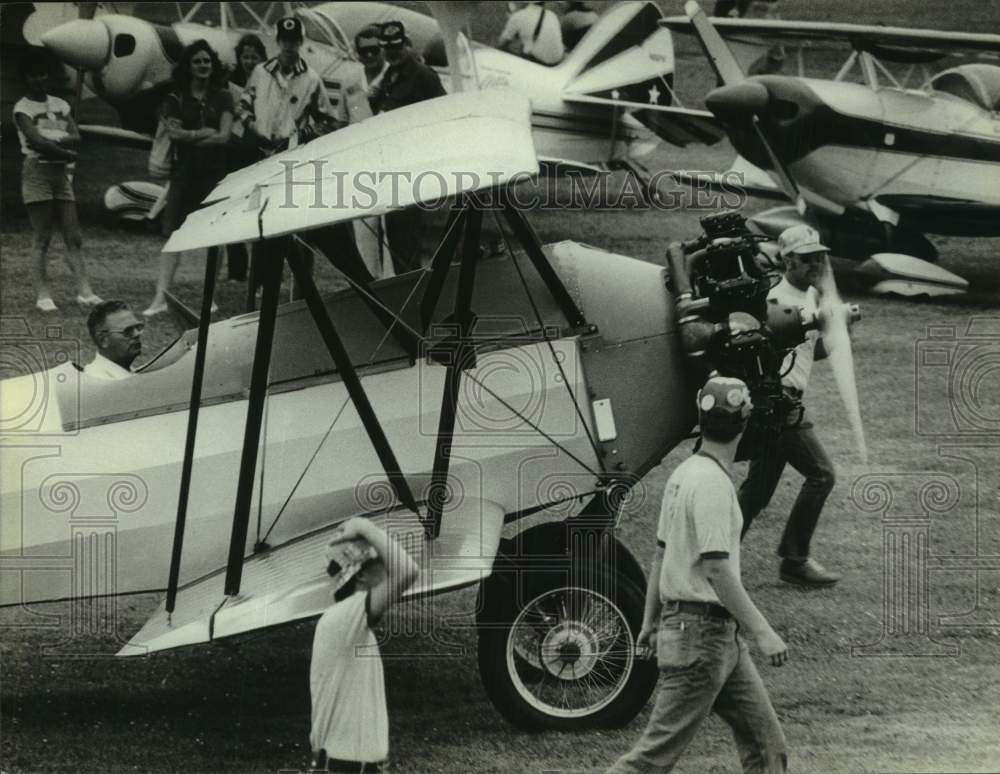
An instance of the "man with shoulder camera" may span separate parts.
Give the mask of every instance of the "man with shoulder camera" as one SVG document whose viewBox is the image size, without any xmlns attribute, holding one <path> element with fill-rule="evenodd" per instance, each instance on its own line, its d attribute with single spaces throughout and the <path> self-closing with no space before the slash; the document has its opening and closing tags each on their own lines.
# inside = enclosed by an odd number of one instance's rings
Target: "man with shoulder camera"
<svg viewBox="0 0 1000 774">
<path fill-rule="evenodd" d="M 770 699 L 739 632 L 749 632 L 770 664 L 780 667 L 787 659 L 787 647 L 746 593 L 740 578 L 740 532 L 742 520 L 730 468 L 751 408 L 747 386 L 736 378 L 713 376 L 696 395 L 702 442 L 698 451 L 678 466 L 667 482 L 660 513 L 655 556 L 649 573 L 644 618 L 636 647 L 656 654 L 661 680 L 648 725 L 638 743 L 609 769 L 610 774 L 671 771 L 705 719 L 714 711 L 732 728 L 745 772 L 781 774 L 788 768 L 785 739 Z"/>
<path fill-rule="evenodd" d="M 792 414 L 780 432 L 761 435 L 761 446 L 750 451 L 751 460 L 747 477 L 739 489 L 739 501 L 743 516 L 743 534 L 748 530 L 753 520 L 771 499 L 787 463 L 805 478 L 787 521 L 778 549 L 781 560 L 779 575 L 784 582 L 807 587 L 826 587 L 836 583 L 840 578 L 810 557 L 810 543 L 825 502 L 835 483 L 834 466 L 815 433 L 811 422 L 803 421 L 805 412 L 797 411 Z M 827 269 L 828 248 L 820 242 L 819 234 L 808 225 L 800 224 L 787 229 L 778 237 L 779 250 L 785 265 L 784 277 L 769 293 L 768 300 L 782 305 L 802 308 L 806 314 L 815 315 L 819 301 L 818 284 Z M 799 404 L 806 389 L 814 361 L 827 356 L 819 331 L 810 330 L 805 338 L 786 358 L 781 368 L 781 387 L 791 402 Z"/>
</svg>

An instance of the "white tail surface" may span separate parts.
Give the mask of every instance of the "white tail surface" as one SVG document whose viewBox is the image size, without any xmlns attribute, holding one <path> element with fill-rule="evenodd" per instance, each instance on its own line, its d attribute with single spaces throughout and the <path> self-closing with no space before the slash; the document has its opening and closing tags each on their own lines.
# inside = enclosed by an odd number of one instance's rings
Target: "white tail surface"
<svg viewBox="0 0 1000 774">
<path fill-rule="evenodd" d="M 600 18 L 568 56 L 556 69 L 565 77 L 564 94 L 571 96 L 583 95 L 648 104 L 668 105 L 671 101 L 674 66 L 674 55 L 671 34 L 658 24 L 663 14 L 653 2 L 627 2 L 613 7 Z"/>
</svg>

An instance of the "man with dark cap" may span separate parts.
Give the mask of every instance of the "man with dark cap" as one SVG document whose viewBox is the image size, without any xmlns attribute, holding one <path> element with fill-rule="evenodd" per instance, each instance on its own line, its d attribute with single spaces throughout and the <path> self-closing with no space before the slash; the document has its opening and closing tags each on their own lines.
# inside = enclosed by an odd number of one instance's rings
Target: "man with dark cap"
<svg viewBox="0 0 1000 774">
<path fill-rule="evenodd" d="M 404 25 L 398 21 L 390 21 L 383 24 L 380 33 L 380 43 L 385 59 L 389 66 L 379 87 L 370 97 L 373 113 L 380 113 L 444 95 L 445 91 L 440 79 L 435 71 L 420 61 L 409 43 Z"/>
<path fill-rule="evenodd" d="M 380 44 L 388 67 L 379 85 L 372 92 L 369 99 L 373 113 L 382 113 L 444 95 L 445 91 L 437 73 L 418 59 L 407 38 L 404 25 L 398 21 L 390 21 L 383 24 L 380 33 Z M 417 206 L 391 211 L 385 216 L 386 230 L 395 273 L 399 274 L 419 268 L 419 251 L 423 226 L 423 214 Z"/>
<path fill-rule="evenodd" d="M 304 39 L 302 23 L 298 18 L 289 15 L 278 22 L 276 35 L 280 50 L 277 56 L 257 66 L 251 74 L 239 103 L 240 114 L 247 132 L 254 137 L 265 153 L 272 153 L 293 144 L 301 143 L 349 123 L 346 100 L 341 100 L 336 109 L 331 103 L 321 78 L 301 57 L 299 53 Z"/>
<path fill-rule="evenodd" d="M 780 666 L 788 659 L 787 647 L 746 593 L 740 578 L 740 534 L 742 519 L 732 479 L 731 466 L 751 408 L 747 386 L 736 378 L 713 376 L 696 395 L 702 443 L 698 451 L 674 469 L 664 491 L 657 533 L 657 547 L 649 576 L 643 622 L 636 646 L 657 658 L 660 674 L 658 693 L 646 729 L 636 745 L 609 769 L 609 774 L 671 771 L 705 719 L 714 711 L 732 728 L 745 773 L 782 774 L 787 770 L 786 743 L 776 714 L 741 634 L 749 633 L 771 665 Z"/>
</svg>

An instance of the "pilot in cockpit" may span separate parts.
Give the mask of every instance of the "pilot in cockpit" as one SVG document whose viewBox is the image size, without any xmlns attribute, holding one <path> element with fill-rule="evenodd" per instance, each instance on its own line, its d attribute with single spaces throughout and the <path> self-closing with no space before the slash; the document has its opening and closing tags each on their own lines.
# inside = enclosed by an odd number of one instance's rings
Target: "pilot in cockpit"
<svg viewBox="0 0 1000 774">
<path fill-rule="evenodd" d="M 127 378 L 133 375 L 131 367 L 142 352 L 142 334 L 145 326 L 125 302 L 117 300 L 106 300 L 94 307 L 87 320 L 88 329 L 97 349 L 94 360 L 84 368 L 84 374 L 94 378 L 117 380 Z"/>
</svg>

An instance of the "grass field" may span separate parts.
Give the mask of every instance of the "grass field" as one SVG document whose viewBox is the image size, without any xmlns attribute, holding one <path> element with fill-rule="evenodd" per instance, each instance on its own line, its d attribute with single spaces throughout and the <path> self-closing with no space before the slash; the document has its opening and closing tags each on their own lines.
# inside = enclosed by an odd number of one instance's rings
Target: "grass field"
<svg viewBox="0 0 1000 774">
<path fill-rule="evenodd" d="M 861 464 L 828 367 L 817 364 L 807 404 L 839 474 L 814 542 L 814 555 L 845 578 L 832 590 L 805 593 L 779 583 L 774 551 L 800 479 L 789 471 L 744 544 L 744 581 L 751 595 L 789 645 L 791 661 L 780 669 L 760 666 L 789 741 L 791 770 L 811 774 L 955 774 L 1000 772 L 1000 401 L 996 365 L 1000 344 L 1000 239 L 934 238 L 946 267 L 970 279 L 973 291 L 968 298 L 922 303 L 845 294 L 863 307 L 863 321 L 855 330 L 855 361 L 870 454 L 869 465 Z M 129 661 L 110 657 L 160 601 L 152 595 L 118 599 L 111 609 L 87 606 L 84 630 L 71 637 L 77 617 L 64 605 L 39 606 L 31 611 L 0 610 L 0 768 L 5 772 L 262 772 L 304 768 L 308 761 L 309 700 L 308 671 L 311 624 L 296 625 L 220 647 L 201 647 Z M 601 771 L 635 741 L 646 714 L 624 729 L 527 735 L 508 726 L 491 706 L 479 682 L 470 619 L 474 590 L 438 597 L 431 608 L 403 610 L 415 631 L 434 626 L 437 636 L 393 636 L 384 648 L 394 772 L 484 772 Z M 86 255 L 97 292 L 143 307 L 152 294 L 160 236 L 108 226 L 96 203 L 110 181 L 144 177 L 142 154 L 83 154 L 76 185 L 85 221 Z M 58 314 L 46 317 L 34 312 L 28 279 L 30 232 L 24 219 L 5 217 L 0 234 L 0 332 L 53 333 L 79 342 L 84 363 L 93 353 L 80 312 L 68 302 L 74 294 L 57 245 L 52 260 Z M 667 241 L 696 234 L 698 212 L 636 210 L 610 213 L 539 212 L 529 216 L 544 241 L 573 239 L 661 264 Z M 1000 3 L 963 0 L 949 4 L 900 0 L 784 0 L 786 18 L 832 19 L 975 30 L 1000 30 Z M 691 448 L 683 443 L 646 477 L 618 535 L 646 566 L 652 554 L 655 519 L 666 477 Z M 899 577 L 886 546 L 903 529 L 927 534 L 926 574 L 911 575 L 902 597 L 927 620 L 904 635 L 898 608 L 885 604 Z M 726 727 L 713 718 L 695 740 L 675 771 L 685 774 L 737 773 L 740 766 Z M 922 356 L 929 335 L 956 331 L 943 347 L 972 355 L 968 378 L 981 377 L 974 400 L 955 402 L 961 380 Z M 664 165 L 722 169 L 732 151 L 721 148 L 664 151 Z M 178 293 L 193 305 L 198 297 L 203 263 L 189 256 L 179 276 Z M 163 315 L 151 322 L 144 340 L 149 355 L 181 331 Z M 243 285 L 223 282 L 218 295 L 223 316 L 241 311 Z M 872 499 L 871 481 L 882 483 L 893 496 L 882 511 Z M 920 488 L 937 481 L 951 496 L 919 500 Z M 703 79 L 693 52 L 681 52 L 681 69 Z M 319 281 L 327 290 L 338 285 L 333 270 L 320 266 Z M 13 375 L 19 364 L 0 356 L 0 376 Z M 679 12 L 680 2 L 663 2 L 667 13 Z M 916 588 L 926 588 L 926 607 Z"/>
</svg>

